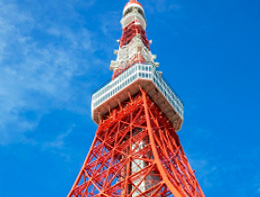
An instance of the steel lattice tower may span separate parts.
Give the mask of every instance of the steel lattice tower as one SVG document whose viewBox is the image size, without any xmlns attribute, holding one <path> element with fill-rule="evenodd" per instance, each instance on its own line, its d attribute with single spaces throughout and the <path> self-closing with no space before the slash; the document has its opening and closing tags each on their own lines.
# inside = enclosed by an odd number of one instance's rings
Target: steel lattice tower
<svg viewBox="0 0 260 197">
<path fill-rule="evenodd" d="M 132 197 L 164 197 L 168 196 L 181 197 L 203 197 L 204 195 L 196 179 L 183 150 L 176 132 L 180 130 L 183 122 L 183 104 L 163 78 L 161 72 L 157 71 L 158 63 L 154 62 L 156 56 L 151 53 L 145 30 L 146 28 L 146 22 L 143 8 L 141 4 L 135 0 L 130 0 L 124 8 L 121 22 L 123 31 L 121 39 L 119 41 L 120 45 L 119 50 L 114 50 L 117 57 L 116 61 L 112 61 L 110 67 L 113 72 L 112 80 L 92 95 L 92 115 L 93 119 L 98 125 L 95 137 L 86 159 L 80 172 L 68 196 L 69 197 L 88 197 L 92 196 L 105 197 L 117 196 Z"/>
</svg>

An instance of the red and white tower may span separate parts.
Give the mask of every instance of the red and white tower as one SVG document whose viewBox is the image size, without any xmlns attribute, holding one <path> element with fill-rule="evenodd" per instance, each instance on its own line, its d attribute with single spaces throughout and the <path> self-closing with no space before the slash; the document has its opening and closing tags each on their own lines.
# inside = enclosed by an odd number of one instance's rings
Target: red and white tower
<svg viewBox="0 0 260 197">
<path fill-rule="evenodd" d="M 98 125 L 95 138 L 80 172 L 68 196 L 69 197 L 88 197 L 92 196 L 105 197 L 115 197 L 119 196 L 130 197 L 164 197 L 168 196 L 181 197 L 203 197 L 204 195 L 200 187 L 188 162 L 179 140 L 177 133 L 181 128 L 183 120 L 183 104 L 161 75 L 161 72 L 157 71 L 158 63 L 154 62 L 156 56 L 151 53 L 145 30 L 146 30 L 146 21 L 143 8 L 141 4 L 135 0 L 130 0 L 124 8 L 121 22 L 123 31 L 121 39 L 119 40 L 120 48 L 114 52 L 117 56 L 116 60 L 111 62 L 110 68 L 113 72 L 112 80 L 92 95 L 92 115 L 93 119 Z"/>
</svg>

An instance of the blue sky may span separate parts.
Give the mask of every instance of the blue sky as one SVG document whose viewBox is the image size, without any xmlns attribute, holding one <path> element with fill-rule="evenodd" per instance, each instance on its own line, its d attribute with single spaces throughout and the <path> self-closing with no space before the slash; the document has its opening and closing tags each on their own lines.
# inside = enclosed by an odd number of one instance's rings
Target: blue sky
<svg viewBox="0 0 260 197">
<path fill-rule="evenodd" d="M 91 92 L 108 80 L 112 75 L 109 66 L 111 60 L 115 58 L 112 51 L 118 48 L 117 40 L 121 35 L 120 19 L 122 10 L 126 0 L 107 1 L 103 0 L 0 0 L 0 7 L 0 197 L 13 197 L 18 195 L 22 197 L 49 197 L 66 196 L 75 180 L 91 144 L 97 127 L 91 119 L 90 110 Z M 163 74 L 185 103 L 184 126 L 178 134 L 191 165 L 196 171 L 196 176 L 206 196 L 214 197 L 218 196 L 260 196 L 260 148 L 259 144 L 260 136 L 259 112 L 260 108 L 260 37 L 260 1 L 232 0 L 193 1 L 189 0 L 141 0 L 145 9 L 148 25 L 147 32 L 148 38 L 154 40 L 151 49 L 158 57 Z"/>
</svg>

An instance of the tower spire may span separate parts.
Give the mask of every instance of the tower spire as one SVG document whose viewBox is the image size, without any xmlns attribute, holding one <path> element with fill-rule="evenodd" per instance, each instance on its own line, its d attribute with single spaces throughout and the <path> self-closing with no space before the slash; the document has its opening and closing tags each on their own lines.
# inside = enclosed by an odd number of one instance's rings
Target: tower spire
<svg viewBox="0 0 260 197">
<path fill-rule="evenodd" d="M 147 38 L 145 29 L 147 24 L 146 23 L 145 14 L 144 10 L 142 6 L 138 1 L 134 0 L 130 0 L 125 6 L 123 11 L 123 15 L 121 21 L 122 28 L 123 30 L 122 35 L 120 39 L 120 45 L 119 50 L 116 50 L 117 58 L 115 61 L 111 61 L 110 69 L 114 71 L 113 73 L 112 80 L 118 76 L 133 65 L 137 63 L 147 63 L 155 65 L 159 64 L 154 62 L 156 56 L 151 53 L 150 48 L 150 43 Z"/>
</svg>

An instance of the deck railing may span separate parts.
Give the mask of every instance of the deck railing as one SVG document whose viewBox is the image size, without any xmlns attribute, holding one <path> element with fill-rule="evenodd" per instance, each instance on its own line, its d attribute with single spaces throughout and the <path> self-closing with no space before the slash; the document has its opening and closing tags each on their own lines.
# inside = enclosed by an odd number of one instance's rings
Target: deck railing
<svg viewBox="0 0 260 197">
<path fill-rule="evenodd" d="M 146 79 L 151 81 L 157 86 L 158 90 L 162 93 L 172 106 L 173 107 L 175 108 L 179 115 L 183 118 L 183 110 L 184 108 L 183 103 L 179 98 L 172 88 L 167 84 L 166 80 L 161 76 L 160 75 L 154 66 L 149 64 L 135 64 L 113 80 L 109 82 L 102 86 L 99 90 L 95 91 L 92 96 L 92 110 L 101 105 L 110 98 L 121 91 L 121 90 L 125 88 L 135 81 L 139 79 Z"/>
</svg>

